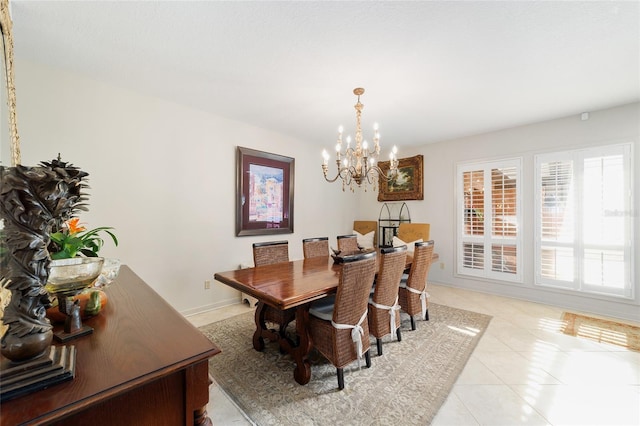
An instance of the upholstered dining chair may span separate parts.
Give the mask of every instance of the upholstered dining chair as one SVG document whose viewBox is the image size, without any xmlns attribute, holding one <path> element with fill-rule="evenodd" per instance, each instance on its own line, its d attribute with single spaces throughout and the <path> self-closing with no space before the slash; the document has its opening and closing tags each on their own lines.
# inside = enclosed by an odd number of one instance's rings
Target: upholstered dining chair
<svg viewBox="0 0 640 426">
<path fill-rule="evenodd" d="M 358 251 L 359 249 L 357 241 L 357 237 L 354 233 L 349 235 L 341 235 L 337 236 L 337 240 L 338 250 L 342 253 L 346 253 Z"/>
<path fill-rule="evenodd" d="M 254 264 L 256 267 L 289 261 L 288 248 L 288 241 L 285 240 L 281 241 L 275 241 L 256 243 L 253 244 L 253 254 Z M 264 315 L 264 320 L 278 325 L 279 329 L 279 333 L 281 337 L 286 338 L 286 328 L 295 318 L 295 309 L 281 310 L 277 309 L 265 304 Z"/>
<path fill-rule="evenodd" d="M 376 270 L 376 251 L 341 257 L 342 265 L 334 304 L 328 304 L 320 302 L 312 304 L 309 310 L 309 331 L 314 347 L 337 368 L 338 387 L 340 390 L 344 389 L 344 367 L 357 360 L 359 364 L 364 353 L 367 368 L 371 366 L 369 329 L 367 319 L 369 294 Z"/>
<path fill-rule="evenodd" d="M 399 285 L 406 263 L 407 249 L 406 245 L 398 247 L 382 248 L 380 252 L 381 255 L 379 261 L 380 265 L 376 280 L 374 291 L 369 300 L 368 317 L 370 334 L 376 338 L 378 356 L 382 355 L 382 338 L 395 332 L 398 340 L 401 341 L 400 318 L 400 308 L 398 294 Z"/>
<path fill-rule="evenodd" d="M 353 229 L 354 233 L 358 233 L 365 236 L 371 232 L 373 232 L 373 249 L 378 247 L 377 239 L 378 221 L 372 221 L 354 220 L 353 225 Z"/>
<path fill-rule="evenodd" d="M 325 257 L 329 256 L 329 248 L 328 237 L 316 237 L 314 238 L 308 238 L 302 240 L 303 246 L 303 252 L 304 258 L 321 257 Z"/>
<path fill-rule="evenodd" d="M 408 276 L 402 278 L 398 290 L 399 302 L 402 310 L 410 315 L 412 331 L 416 329 L 415 316 L 419 314 L 427 321 L 429 320 L 428 307 L 427 278 L 431 264 L 434 248 L 434 241 L 430 240 L 423 242 L 416 242 L 411 265 Z"/>
<path fill-rule="evenodd" d="M 427 241 L 429 240 L 430 228 L 430 224 L 426 223 L 400 223 L 397 232 L 397 237 L 401 240 L 407 243 L 418 240 Z"/>
</svg>

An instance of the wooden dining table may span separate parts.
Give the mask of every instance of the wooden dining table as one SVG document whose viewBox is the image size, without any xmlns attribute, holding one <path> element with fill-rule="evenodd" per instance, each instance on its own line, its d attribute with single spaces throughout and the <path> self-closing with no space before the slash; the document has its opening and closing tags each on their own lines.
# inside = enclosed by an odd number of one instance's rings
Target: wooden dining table
<svg viewBox="0 0 640 426">
<path fill-rule="evenodd" d="M 253 336 L 253 348 L 261 352 L 264 348 L 264 338 L 278 342 L 282 350 L 290 354 L 295 361 L 294 378 L 301 385 L 308 384 L 311 376 L 310 364 L 308 357 L 312 345 L 307 326 L 309 319 L 309 307 L 311 303 L 335 293 L 337 289 L 341 267 L 331 256 L 327 256 L 290 261 L 243 269 L 238 269 L 213 274 L 216 280 L 253 297 L 258 300 L 255 315 L 256 329 Z M 275 330 L 267 328 L 265 321 L 265 309 L 269 306 L 283 312 L 295 310 L 296 342 Z M 410 266 L 412 257 L 408 254 L 406 267 Z"/>
<path fill-rule="evenodd" d="M 255 315 L 256 329 L 253 336 L 253 348 L 261 352 L 264 348 L 264 338 L 278 342 L 281 349 L 291 355 L 295 362 L 294 379 L 301 385 L 307 384 L 311 376 L 308 354 L 311 349 L 311 343 L 307 329 L 309 305 L 314 301 L 336 292 L 341 267 L 330 256 L 326 256 L 293 261 L 216 273 L 214 279 L 252 296 L 258 300 Z M 267 327 L 264 318 L 267 305 L 283 312 L 295 309 L 297 343 L 285 337 L 280 333 Z"/>
</svg>

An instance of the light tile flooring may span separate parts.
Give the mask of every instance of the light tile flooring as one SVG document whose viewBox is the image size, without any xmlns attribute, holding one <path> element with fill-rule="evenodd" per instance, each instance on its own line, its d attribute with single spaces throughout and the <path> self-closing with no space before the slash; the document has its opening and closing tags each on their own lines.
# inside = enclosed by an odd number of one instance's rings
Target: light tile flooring
<svg viewBox="0 0 640 426">
<path fill-rule="evenodd" d="M 451 393 L 434 420 L 434 425 L 640 425 L 640 353 L 626 350 L 620 347 L 569 336 L 557 332 L 563 310 L 555 307 L 430 284 L 429 291 L 432 302 L 492 315 L 493 319 L 456 383 Z M 214 383 L 211 388 L 208 411 L 214 425 L 251 425 Z M 187 318 L 197 327 L 250 310 L 249 306 L 238 304 Z"/>
</svg>

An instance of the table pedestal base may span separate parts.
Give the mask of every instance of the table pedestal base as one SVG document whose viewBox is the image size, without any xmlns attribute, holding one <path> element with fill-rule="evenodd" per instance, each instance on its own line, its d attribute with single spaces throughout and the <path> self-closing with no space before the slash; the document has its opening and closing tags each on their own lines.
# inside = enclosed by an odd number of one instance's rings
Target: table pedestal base
<svg viewBox="0 0 640 426">
<path fill-rule="evenodd" d="M 259 301 L 256 309 L 255 316 L 256 330 L 253 336 L 253 345 L 255 350 L 261 351 L 265 348 L 264 339 L 266 338 L 272 341 L 279 343 L 280 350 L 291 355 L 296 365 L 294 372 L 294 378 L 297 383 L 304 385 L 310 381 L 311 375 L 310 362 L 308 359 L 308 355 L 311 349 L 311 341 L 307 329 L 309 304 L 300 305 L 296 307 L 296 333 L 298 341 L 296 344 L 282 333 L 267 328 L 265 320 L 265 311 L 267 307 L 264 302 Z"/>
</svg>

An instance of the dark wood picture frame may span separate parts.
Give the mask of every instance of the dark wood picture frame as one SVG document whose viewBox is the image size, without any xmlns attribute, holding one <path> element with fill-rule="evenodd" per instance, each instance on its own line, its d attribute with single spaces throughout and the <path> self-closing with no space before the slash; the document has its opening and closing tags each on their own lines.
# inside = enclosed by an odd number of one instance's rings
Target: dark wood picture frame
<svg viewBox="0 0 640 426">
<path fill-rule="evenodd" d="M 294 211 L 294 191 L 295 159 L 289 157 L 237 146 L 236 214 L 236 236 L 265 235 L 293 233 Z"/>
<path fill-rule="evenodd" d="M 379 179 L 379 184 L 378 201 L 423 200 L 423 155 L 417 155 L 412 157 L 400 159 L 398 161 L 398 177 L 389 181 L 381 177 Z M 378 162 L 379 167 L 385 176 L 389 173 L 390 161 Z"/>
</svg>

